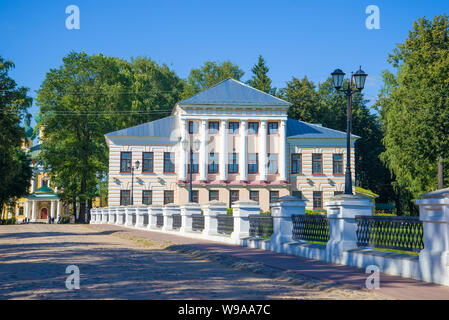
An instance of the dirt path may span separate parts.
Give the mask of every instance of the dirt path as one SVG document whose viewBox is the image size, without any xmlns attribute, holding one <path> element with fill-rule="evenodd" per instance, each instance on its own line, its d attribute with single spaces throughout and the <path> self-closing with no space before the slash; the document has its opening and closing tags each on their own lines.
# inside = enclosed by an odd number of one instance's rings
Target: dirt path
<svg viewBox="0 0 449 320">
<path fill-rule="evenodd" d="M 287 276 L 259 270 L 247 264 L 215 260 L 203 256 L 184 253 L 163 249 L 174 244 L 166 240 L 150 240 L 131 236 L 123 231 L 98 231 L 88 226 L 78 225 L 61 225 L 31 224 L 30 225 L 0 226 L 0 299 L 258 299 L 386 299 L 386 297 L 373 292 L 348 289 L 334 286 L 315 280 L 302 277 L 293 279 Z M 80 271 L 80 290 L 68 290 L 65 285 L 68 276 L 65 272 L 68 265 L 77 265 Z"/>
</svg>

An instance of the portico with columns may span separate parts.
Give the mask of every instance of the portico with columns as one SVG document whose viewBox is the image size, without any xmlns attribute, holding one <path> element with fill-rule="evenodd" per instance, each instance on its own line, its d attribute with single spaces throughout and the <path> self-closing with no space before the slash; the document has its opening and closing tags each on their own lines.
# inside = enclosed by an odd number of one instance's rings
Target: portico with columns
<svg viewBox="0 0 449 320">
<path fill-rule="evenodd" d="M 25 215 L 28 220 L 32 222 L 40 221 L 48 222 L 48 217 L 54 218 L 55 222 L 58 221 L 61 216 L 62 212 L 61 202 L 59 197 L 52 189 L 47 186 L 43 186 L 37 190 L 27 197 L 25 204 Z"/>
</svg>

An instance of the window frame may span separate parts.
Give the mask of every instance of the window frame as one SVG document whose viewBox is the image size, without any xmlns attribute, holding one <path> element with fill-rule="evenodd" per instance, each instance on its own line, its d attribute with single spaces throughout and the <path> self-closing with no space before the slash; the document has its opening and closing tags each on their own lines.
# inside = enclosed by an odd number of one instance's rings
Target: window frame
<svg viewBox="0 0 449 320">
<path fill-rule="evenodd" d="M 321 191 L 313 191 L 313 210 L 323 210 L 323 192 Z M 320 195 L 319 199 L 321 206 L 319 207 L 316 206 L 316 198 L 317 200 L 316 194 L 318 194 Z"/>
<path fill-rule="evenodd" d="M 279 172 L 279 158 L 278 153 L 271 153 L 273 154 L 268 153 L 267 156 L 267 173 L 270 174 L 278 174 Z M 272 160 L 270 160 L 270 155 L 276 155 L 276 162 L 275 160 L 276 166 L 276 171 L 274 172 L 270 172 L 270 165 L 272 162 Z"/>
<path fill-rule="evenodd" d="M 209 199 L 209 201 L 215 201 L 213 200 L 219 201 L 219 190 L 209 190 L 209 195 L 208 193 Z M 216 195 L 216 199 L 211 198 L 211 192 L 216 192 L 217 196 Z"/>
<path fill-rule="evenodd" d="M 259 172 L 259 164 L 258 153 L 248 153 L 247 166 L 247 170 L 248 174 L 258 174 Z M 250 163 L 250 158 L 251 154 L 253 157 L 254 155 L 256 156 L 255 163 Z M 253 171 L 249 169 L 252 168 L 254 169 L 254 165 L 256 170 L 254 171 Z"/>
<path fill-rule="evenodd" d="M 333 154 L 333 175 L 344 175 L 344 165 L 343 154 L 339 153 L 337 154 Z M 336 163 L 338 166 L 339 162 L 341 167 L 341 172 L 336 172 Z M 341 156 L 341 159 L 339 160 L 335 160 L 335 156 Z"/>
<path fill-rule="evenodd" d="M 129 190 L 120 190 L 120 206 L 124 206 L 131 205 L 131 191 Z M 125 204 L 123 200 L 127 198 L 123 195 L 126 191 L 128 194 L 128 204 Z"/>
<path fill-rule="evenodd" d="M 211 174 L 215 174 L 219 173 L 219 154 L 215 152 L 210 152 L 208 155 L 208 173 Z M 213 155 L 217 157 L 216 162 L 214 161 L 215 159 L 211 162 L 211 155 Z M 210 169 L 213 168 L 213 170 Z"/>
<path fill-rule="evenodd" d="M 321 153 L 313 153 L 312 156 L 312 174 L 315 175 L 323 175 L 323 154 Z M 319 154 L 320 158 L 319 165 L 321 171 L 317 172 L 316 170 L 315 172 L 315 163 L 317 163 L 318 162 L 314 160 L 314 156 L 318 156 Z"/>
<path fill-rule="evenodd" d="M 276 121 L 269 121 L 267 124 L 267 134 L 270 135 L 278 134 L 279 132 L 279 123 Z M 271 128 L 272 125 L 275 125 L 275 128 Z M 275 132 L 272 132 L 272 130 L 275 130 Z"/>
<path fill-rule="evenodd" d="M 239 127 L 240 123 L 236 121 L 229 121 L 228 124 L 228 133 L 231 134 L 239 134 L 239 129 L 240 129 Z M 236 126 L 236 128 L 232 128 L 231 130 L 231 123 L 233 127 Z"/>
<path fill-rule="evenodd" d="M 276 202 L 277 199 L 279 199 L 279 191 L 277 190 L 269 190 L 269 203 L 270 205 L 275 202 Z M 277 196 L 275 200 L 273 202 L 273 199 L 272 201 L 273 197 L 272 195 L 275 193 L 277 193 Z"/>
<path fill-rule="evenodd" d="M 170 204 L 174 203 L 174 191 L 172 190 L 164 190 L 164 197 L 163 202 L 164 200 L 164 205 Z M 172 198 L 172 202 L 167 202 L 167 198 L 170 198 L 168 197 Z"/>
<path fill-rule="evenodd" d="M 215 134 L 219 133 L 220 125 L 219 126 L 219 121 L 209 121 L 208 124 L 208 133 L 211 134 Z M 212 128 L 214 127 L 210 125 L 212 124 L 215 125 L 216 123 L 216 128 Z M 214 130 L 211 130 L 212 129 Z"/>
<path fill-rule="evenodd" d="M 258 135 L 259 129 L 259 122 L 251 121 L 252 122 L 248 122 L 248 135 Z M 255 128 L 252 128 L 252 126 L 255 126 Z"/>
<path fill-rule="evenodd" d="M 291 156 L 291 173 L 294 174 L 302 174 L 302 153 L 292 153 Z M 297 170 L 298 168 L 295 168 L 295 167 L 294 163 L 299 161 L 299 171 Z M 294 157 L 295 155 L 299 156 L 299 160 L 295 160 Z M 295 166 L 297 167 L 297 165 Z"/>
<path fill-rule="evenodd" d="M 192 202 L 195 203 L 199 203 L 199 190 L 192 190 Z"/>
<path fill-rule="evenodd" d="M 142 190 L 142 204 L 145 205 L 152 205 L 152 196 L 153 198 L 152 190 Z M 149 199 L 149 203 L 147 203 L 146 204 L 145 199 Z M 146 191 L 147 192 L 149 193 L 149 196 L 145 196 Z"/>
<path fill-rule="evenodd" d="M 239 201 L 240 197 L 239 190 L 230 190 L 229 195 L 229 203 L 231 207 L 233 203 L 237 201 Z M 232 200 L 232 196 L 233 194 L 237 194 L 237 199 L 233 201 Z"/>
<path fill-rule="evenodd" d="M 163 165 L 163 172 L 166 173 L 175 173 L 175 165 L 174 156 L 174 152 L 164 152 Z M 166 167 L 168 161 L 171 161 L 171 163 L 169 163 L 169 169 L 171 169 L 171 165 L 173 167 L 173 171 L 167 171 L 167 165 Z M 168 157 L 167 159 L 167 155 L 170 155 L 169 159 Z"/>
<path fill-rule="evenodd" d="M 239 172 L 239 170 L 238 153 L 234 153 L 236 152 L 232 153 L 228 153 L 228 165 L 227 163 L 228 169 L 228 173 L 231 174 L 238 174 Z M 230 168 L 236 168 L 236 172 L 235 170 L 230 170 Z M 229 158 L 229 157 L 232 155 L 231 162 Z M 235 154 L 235 158 L 234 160 L 234 156 Z"/>
<path fill-rule="evenodd" d="M 188 133 L 191 134 L 197 134 L 199 130 L 199 122 L 195 120 L 189 120 L 188 123 Z"/>
<path fill-rule="evenodd" d="M 132 152 L 126 151 L 122 151 L 120 154 L 120 173 L 131 173 L 132 171 L 131 167 L 132 165 Z M 127 163 L 126 168 L 130 167 L 129 168 L 129 171 L 122 171 L 122 167 L 123 161 L 126 161 Z M 129 154 L 130 156 L 130 158 L 128 159 L 124 159 L 123 156 L 125 154 Z"/>
<path fill-rule="evenodd" d="M 189 160 L 187 164 L 187 173 L 190 174 L 190 170 L 192 163 L 191 165 L 190 160 L 193 160 L 193 169 L 192 174 L 198 174 L 199 172 L 199 153 L 197 152 L 192 152 L 192 157 L 190 157 L 190 153 L 189 151 L 188 156 Z M 195 161 L 196 159 L 196 163 Z"/>
<path fill-rule="evenodd" d="M 154 153 L 152 152 L 143 152 L 142 155 L 142 173 L 154 173 Z M 151 164 L 151 171 L 149 171 L 145 170 L 145 164 L 146 162 L 150 162 Z M 146 154 L 151 154 L 151 159 L 145 159 L 145 155 L 148 155 Z"/>
<path fill-rule="evenodd" d="M 250 190 L 249 193 L 249 199 L 255 201 L 259 204 L 260 194 L 259 190 Z M 256 193 L 257 195 L 258 196 L 254 197 L 252 195 L 252 193 Z M 254 200 L 254 198 L 258 198 L 256 199 L 258 200 Z"/>
</svg>

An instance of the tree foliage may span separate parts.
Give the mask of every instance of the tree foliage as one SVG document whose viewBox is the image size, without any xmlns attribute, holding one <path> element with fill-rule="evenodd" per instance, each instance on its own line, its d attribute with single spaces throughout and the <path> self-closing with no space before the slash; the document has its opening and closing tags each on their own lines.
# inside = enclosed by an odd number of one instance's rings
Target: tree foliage
<svg viewBox="0 0 449 320">
<path fill-rule="evenodd" d="M 448 183 L 449 129 L 449 19 L 447 15 L 434 17 L 433 21 L 422 18 L 415 22 L 413 27 L 404 43 L 398 45 L 389 56 L 389 61 L 396 69 L 397 73 L 383 72 L 384 87 L 380 94 L 377 102 L 385 135 L 383 140 L 385 148 L 382 158 L 396 178 L 397 185 L 408 190 L 415 198 L 421 193 L 437 189 L 437 166 L 439 157 L 443 156 L 445 160 L 446 185 Z"/>
<path fill-rule="evenodd" d="M 251 70 L 253 74 L 252 78 L 247 82 L 251 86 L 257 89 L 273 95 L 276 93 L 276 89 L 271 87 L 272 80 L 268 77 L 269 68 L 266 64 L 265 61 L 261 55 L 259 55 L 258 61 Z"/>
<path fill-rule="evenodd" d="M 25 133 L 23 127 L 21 127 L 21 122 L 26 114 L 27 110 L 32 105 L 32 100 L 28 95 L 28 89 L 23 87 L 18 87 L 15 81 L 9 75 L 9 71 L 14 68 L 13 62 L 6 60 L 0 56 L 0 128 L 1 128 L 0 141 L 0 213 L 3 206 L 9 199 L 26 195 L 30 184 L 30 180 L 32 172 L 30 167 L 31 163 L 24 153 L 20 148 L 22 142 L 25 137 Z"/>
<path fill-rule="evenodd" d="M 237 65 L 229 61 L 225 61 L 221 63 L 210 61 L 206 61 L 203 66 L 197 69 L 193 69 L 191 70 L 186 82 L 185 90 L 183 94 L 183 98 L 187 98 L 222 81 L 228 78 L 233 78 L 239 81 L 244 74 L 244 71 Z"/>
</svg>

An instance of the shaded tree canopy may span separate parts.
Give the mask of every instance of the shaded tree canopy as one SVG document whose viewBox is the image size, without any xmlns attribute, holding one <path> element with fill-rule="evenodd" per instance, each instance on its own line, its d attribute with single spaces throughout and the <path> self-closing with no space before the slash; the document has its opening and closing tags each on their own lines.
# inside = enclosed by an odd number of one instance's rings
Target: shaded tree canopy
<svg viewBox="0 0 449 320">
<path fill-rule="evenodd" d="M 265 61 L 261 55 L 259 55 L 258 61 L 251 70 L 253 74 L 252 78 L 246 82 L 251 86 L 257 89 L 273 95 L 276 93 L 276 89 L 271 87 L 272 80 L 268 76 L 269 69 L 265 62 Z"/>
</svg>

